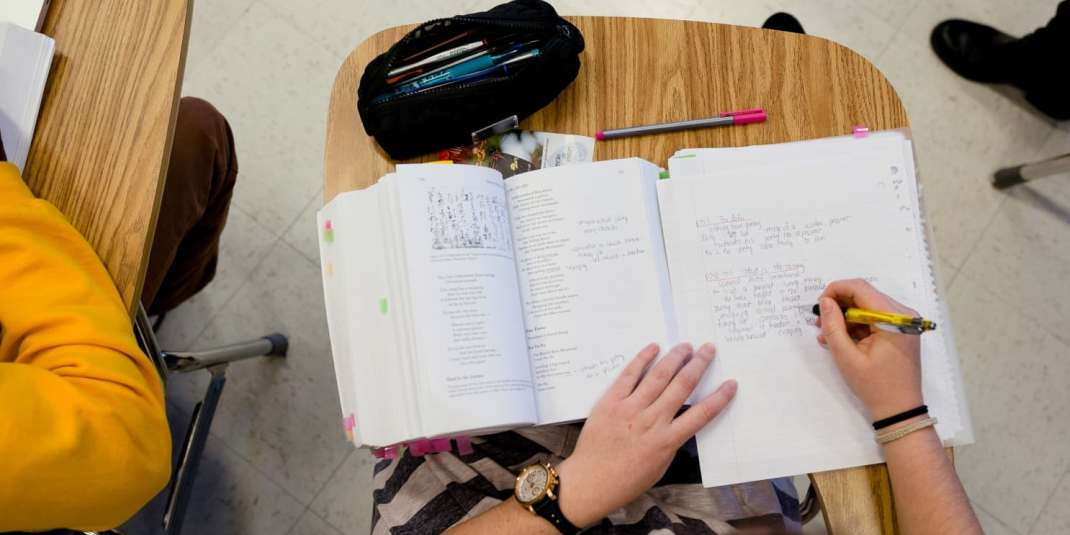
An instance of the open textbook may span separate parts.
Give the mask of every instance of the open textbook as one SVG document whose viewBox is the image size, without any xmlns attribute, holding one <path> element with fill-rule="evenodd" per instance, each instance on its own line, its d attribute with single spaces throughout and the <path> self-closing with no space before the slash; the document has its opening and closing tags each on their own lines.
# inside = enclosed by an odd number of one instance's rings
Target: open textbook
<svg viewBox="0 0 1070 535">
<path fill-rule="evenodd" d="M 862 138 L 834 138 L 779 145 L 682 151 L 670 160 L 670 179 L 659 181 L 656 165 L 634 158 L 538 170 L 503 180 L 497 170 L 459 165 L 402 165 L 368 189 L 338 195 L 318 215 L 326 308 L 343 415 L 354 420 L 354 443 L 381 446 L 421 439 L 582 420 L 623 366 L 645 343 L 715 342 L 719 356 L 695 396 L 707 394 L 724 378 L 737 378 L 740 392 L 726 411 L 697 436 L 703 483 L 710 486 L 881 462 L 870 424 L 824 348 L 817 345 L 811 308 L 828 281 L 859 276 L 938 322 L 940 330 L 923 336 L 924 391 L 941 438 L 953 444 L 972 440 L 953 341 L 931 267 L 910 141 L 897 131 Z"/>
</svg>

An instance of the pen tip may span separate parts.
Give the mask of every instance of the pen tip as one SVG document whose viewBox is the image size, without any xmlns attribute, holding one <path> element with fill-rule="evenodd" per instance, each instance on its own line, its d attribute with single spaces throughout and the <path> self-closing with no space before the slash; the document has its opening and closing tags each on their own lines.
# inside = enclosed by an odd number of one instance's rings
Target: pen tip
<svg viewBox="0 0 1070 535">
<path fill-rule="evenodd" d="M 818 304 L 814 304 L 812 308 L 812 311 L 814 315 L 820 316 L 820 305 Z"/>
</svg>

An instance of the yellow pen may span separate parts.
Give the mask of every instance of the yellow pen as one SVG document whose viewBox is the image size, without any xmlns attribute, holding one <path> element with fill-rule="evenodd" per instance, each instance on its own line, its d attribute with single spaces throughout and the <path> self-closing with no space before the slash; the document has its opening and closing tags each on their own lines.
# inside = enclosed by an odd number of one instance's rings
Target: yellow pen
<svg viewBox="0 0 1070 535">
<path fill-rule="evenodd" d="M 846 322 L 859 324 L 880 325 L 885 325 L 893 327 L 905 334 L 919 335 L 926 331 L 936 330 L 936 323 L 918 316 L 917 317 L 908 315 L 888 312 L 874 311 L 851 307 L 843 311 Z M 820 316 L 820 307 L 816 303 L 812 310 L 814 314 Z"/>
</svg>

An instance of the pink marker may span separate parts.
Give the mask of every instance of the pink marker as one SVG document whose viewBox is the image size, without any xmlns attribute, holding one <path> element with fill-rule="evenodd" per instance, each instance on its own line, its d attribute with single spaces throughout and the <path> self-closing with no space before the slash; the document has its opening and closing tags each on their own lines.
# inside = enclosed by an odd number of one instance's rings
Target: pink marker
<svg viewBox="0 0 1070 535">
<path fill-rule="evenodd" d="M 599 131 L 595 136 L 598 141 L 626 137 L 717 126 L 738 125 L 763 122 L 767 119 L 767 115 L 762 108 L 753 108 L 744 110 L 722 113 L 714 117 L 674 122 L 661 123 L 649 125 Z"/>
</svg>

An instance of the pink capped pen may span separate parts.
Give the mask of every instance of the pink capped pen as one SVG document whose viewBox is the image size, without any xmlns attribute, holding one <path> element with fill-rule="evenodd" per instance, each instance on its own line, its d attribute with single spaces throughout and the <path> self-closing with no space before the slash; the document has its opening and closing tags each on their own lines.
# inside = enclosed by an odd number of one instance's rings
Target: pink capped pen
<svg viewBox="0 0 1070 535">
<path fill-rule="evenodd" d="M 736 125 L 763 122 L 768 118 L 765 112 L 762 108 L 752 108 L 749 109 L 722 113 L 714 117 L 656 124 L 599 131 L 595 136 L 597 140 L 607 140 L 617 138 L 667 132 L 690 129 L 719 126 Z"/>
</svg>

